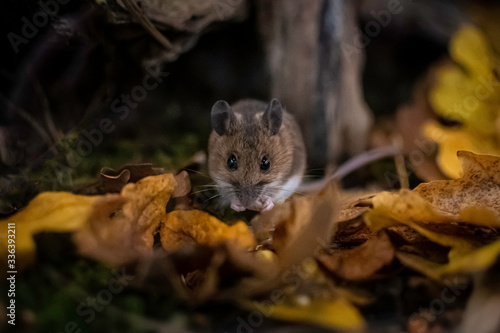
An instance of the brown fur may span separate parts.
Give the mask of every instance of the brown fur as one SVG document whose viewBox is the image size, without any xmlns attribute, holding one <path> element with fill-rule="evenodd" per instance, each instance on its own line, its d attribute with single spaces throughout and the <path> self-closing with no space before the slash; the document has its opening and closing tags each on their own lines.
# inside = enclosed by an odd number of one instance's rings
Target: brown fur
<svg viewBox="0 0 500 333">
<path fill-rule="evenodd" d="M 268 104 L 255 100 L 242 100 L 231 107 L 236 116 L 237 122 L 228 128 L 228 132 L 221 136 L 213 130 L 209 139 L 209 147 L 208 166 L 210 176 L 216 181 L 222 181 L 229 183 L 232 187 L 219 189 L 223 203 L 228 203 L 234 195 L 245 204 L 250 203 L 263 193 L 273 198 L 279 191 L 278 187 L 283 185 L 293 176 L 302 176 L 305 170 L 306 155 L 303 140 L 299 128 L 292 115 L 283 109 L 283 122 L 277 134 L 273 136 L 263 124 L 262 115 L 266 110 Z M 238 162 L 238 169 L 234 171 L 227 170 L 227 160 L 231 154 L 236 155 Z M 271 163 L 270 169 L 267 173 L 260 170 L 260 164 L 263 156 L 267 156 Z M 275 181 L 276 188 L 267 186 Z"/>
</svg>

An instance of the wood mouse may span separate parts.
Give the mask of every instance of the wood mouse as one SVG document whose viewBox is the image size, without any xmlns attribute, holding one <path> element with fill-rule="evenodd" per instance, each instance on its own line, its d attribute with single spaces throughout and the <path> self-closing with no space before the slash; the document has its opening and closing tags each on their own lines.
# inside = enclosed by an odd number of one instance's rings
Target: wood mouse
<svg viewBox="0 0 500 333">
<path fill-rule="evenodd" d="M 219 101 L 214 104 L 211 111 L 211 122 L 213 130 L 209 138 L 208 153 L 208 168 L 209 174 L 216 184 L 222 205 L 229 205 L 235 211 L 253 210 L 258 211 L 266 211 L 272 209 L 274 204 L 282 202 L 292 195 L 300 184 L 306 168 L 306 154 L 305 145 L 299 128 L 293 116 L 285 110 L 277 99 L 273 99 L 269 104 L 261 101 L 248 99 L 239 101 L 231 106 L 226 101 Z"/>
</svg>

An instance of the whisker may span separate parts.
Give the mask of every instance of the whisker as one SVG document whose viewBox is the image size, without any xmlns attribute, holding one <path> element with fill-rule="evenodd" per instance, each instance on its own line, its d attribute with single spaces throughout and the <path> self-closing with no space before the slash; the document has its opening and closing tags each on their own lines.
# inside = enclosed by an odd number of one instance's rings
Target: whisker
<svg viewBox="0 0 500 333">
<path fill-rule="evenodd" d="M 209 175 L 205 173 L 195 170 L 187 168 L 185 168 L 181 170 L 183 170 L 195 173 L 196 174 L 200 175 L 206 178 L 213 180 L 218 180 L 222 182 L 226 182 L 227 181 L 221 178 L 216 177 L 212 177 Z"/>
<path fill-rule="evenodd" d="M 203 201 L 203 203 L 207 203 L 206 202 L 211 200 L 220 196 L 220 194 L 217 194 Z"/>
<path fill-rule="evenodd" d="M 305 196 L 306 194 L 302 192 L 298 191 L 296 190 L 298 189 L 289 189 L 284 186 L 274 185 L 276 186 L 267 186 L 266 189 L 271 190 L 283 191 L 288 193 L 295 194 L 295 193 L 300 195 Z"/>
<path fill-rule="evenodd" d="M 206 192 L 212 191 L 212 189 L 204 189 L 190 193 L 193 195 L 194 195 Z"/>
<path fill-rule="evenodd" d="M 276 186 L 266 186 L 266 189 L 281 190 L 285 190 L 290 191 L 292 190 L 288 189 L 284 186 L 274 185 Z"/>
<path fill-rule="evenodd" d="M 182 169 L 182 170 L 194 173 L 209 179 L 212 179 L 212 177 L 211 177 L 205 173 L 192 169 L 186 168 Z"/>
<path fill-rule="evenodd" d="M 204 185 L 200 185 L 198 186 L 207 187 L 219 187 L 219 185 L 213 184 L 206 184 Z"/>
</svg>

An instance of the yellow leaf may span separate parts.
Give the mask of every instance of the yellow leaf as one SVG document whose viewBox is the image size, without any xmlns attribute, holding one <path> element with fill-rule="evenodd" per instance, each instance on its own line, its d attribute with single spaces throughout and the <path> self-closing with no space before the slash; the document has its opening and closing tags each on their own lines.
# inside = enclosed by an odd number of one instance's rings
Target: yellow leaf
<svg viewBox="0 0 500 333">
<path fill-rule="evenodd" d="M 153 252 L 154 234 L 161 222 L 166 217 L 165 208 L 177 185 L 176 178 L 171 174 L 163 174 L 155 176 L 150 176 L 142 179 L 136 183 L 128 183 L 119 194 L 100 196 L 86 222 L 73 236 L 75 243 L 80 254 L 94 258 L 116 266 L 128 263 Z"/>
<path fill-rule="evenodd" d="M 451 249 L 448 255 L 449 263 L 441 264 L 427 260 L 414 254 L 398 251 L 397 256 L 403 264 L 436 279 L 441 279 L 449 274 L 473 272 L 486 269 L 495 263 L 500 253 L 500 240 L 495 242 L 485 245 L 478 239 L 458 235 L 449 232 L 457 229 L 456 222 L 465 222 L 478 226 L 500 228 L 500 156 L 478 155 L 469 152 L 461 151 L 458 155 L 463 167 L 463 177 L 453 180 L 439 180 L 421 184 L 412 191 L 402 190 L 396 193 L 382 192 L 372 198 L 373 208 L 367 211 L 364 216 L 366 223 L 372 228 L 377 229 L 390 227 L 398 222 L 407 225 L 431 241 Z M 449 228 L 434 228 L 438 225 L 445 225 Z"/>
<path fill-rule="evenodd" d="M 363 318 L 356 307 L 349 302 L 341 298 L 331 300 L 314 300 L 305 305 L 285 303 L 269 305 L 270 300 L 265 303 L 253 302 L 246 302 L 243 306 L 259 311 L 267 316 L 278 319 L 318 325 L 333 329 L 363 330 L 365 324 Z"/>
<path fill-rule="evenodd" d="M 425 259 L 420 256 L 414 254 L 408 253 L 401 251 L 397 251 L 396 256 L 403 265 L 414 270 L 423 274 L 435 280 L 441 280 L 442 278 L 438 270 L 444 265 L 437 263 Z"/>
<path fill-rule="evenodd" d="M 399 251 L 395 254 L 404 265 L 422 273 L 436 280 L 442 280 L 451 275 L 467 273 L 474 273 L 484 271 L 496 263 L 500 254 L 500 240 L 476 249 L 468 253 L 463 253 L 460 255 L 453 256 L 448 263 L 444 264 L 435 263 L 416 255 Z"/>
<path fill-rule="evenodd" d="M 96 196 L 88 196 L 76 195 L 65 192 L 45 192 L 38 195 L 21 211 L 6 220 L 0 222 L 2 226 L 2 230 L 0 238 L 0 247 L 3 257 L 7 257 L 3 253 L 7 251 L 8 240 L 7 237 L 7 228 L 8 224 L 15 224 L 16 228 L 16 235 L 15 240 L 17 260 L 18 266 L 25 267 L 31 263 L 34 257 L 35 245 L 33 238 L 34 234 L 42 231 L 57 232 L 70 232 L 79 228 L 84 224 L 91 212 L 95 201 L 100 197 Z"/>
<path fill-rule="evenodd" d="M 156 176 L 150 176 L 143 179 L 136 183 L 129 183 L 122 189 L 121 194 L 127 200 L 123 207 L 123 212 L 124 216 L 135 224 L 135 232 L 139 233 L 143 241 L 145 253 L 152 248 L 154 241 L 153 234 L 159 225 L 160 221 L 165 215 L 165 208 L 173 193 L 177 186 L 177 181 L 173 174 L 163 174 Z"/>
<path fill-rule="evenodd" d="M 221 244 L 230 242 L 238 244 L 238 246 L 247 250 L 255 249 L 256 245 L 252 232 L 244 222 L 238 222 L 231 227 L 205 212 L 197 210 L 185 211 L 177 210 L 167 214 L 164 220 L 160 231 L 160 235 L 163 247 L 170 252 L 174 252 L 185 247 L 190 244 L 203 245 L 212 247 Z"/>
<path fill-rule="evenodd" d="M 275 206 L 272 210 L 256 215 L 251 222 L 255 237 L 260 241 L 264 248 L 272 248 L 272 260 L 259 261 L 260 273 L 244 280 L 241 286 L 244 295 L 261 295 L 276 289 L 290 288 L 290 282 L 283 278 L 299 267 L 313 280 L 319 275 L 315 257 L 325 245 L 329 243 L 334 235 L 335 226 L 338 219 L 338 193 L 337 188 L 334 184 L 330 184 L 321 191 L 310 196 L 294 196 L 285 202 Z"/>
<path fill-rule="evenodd" d="M 365 213 L 365 219 L 368 225 L 376 230 L 390 226 L 393 220 L 403 223 L 412 222 L 434 223 L 455 222 L 465 222 L 488 227 L 500 227 L 500 174 L 500 156 L 478 155 L 470 152 L 460 151 L 458 157 L 462 164 L 464 174 L 461 178 L 453 180 L 438 180 L 420 184 L 412 191 L 404 189 L 394 193 L 388 192 L 382 192 L 376 195 L 372 199 L 373 208 Z"/>
<path fill-rule="evenodd" d="M 434 222 L 443 222 L 450 221 L 452 216 L 443 212 L 438 212 L 430 203 L 413 191 L 404 189 L 397 192 L 382 192 L 376 195 L 372 199 L 373 209 L 368 211 L 368 215 L 372 214 L 375 212 L 383 216 L 400 222 L 408 220 L 411 221 Z"/>
<path fill-rule="evenodd" d="M 500 156 L 500 146 L 497 145 L 495 137 L 481 135 L 464 129 L 459 129 L 447 128 L 434 122 L 429 122 L 424 127 L 424 132 L 425 136 L 439 144 L 439 150 L 437 158 L 437 163 L 442 172 L 450 178 L 457 178 L 461 176 L 461 166 L 456 153 L 461 150 L 470 151 L 479 154 L 495 155 Z"/>
<path fill-rule="evenodd" d="M 453 59 L 464 66 L 466 70 L 477 75 L 488 76 L 492 68 L 491 53 L 491 47 L 481 31 L 476 27 L 472 25 L 466 25 L 459 30 L 451 40 L 450 49 L 450 54 Z"/>
<path fill-rule="evenodd" d="M 500 241 L 497 241 L 484 246 L 466 254 L 459 256 L 454 256 L 449 263 L 438 269 L 438 273 L 442 276 L 449 274 L 460 272 L 461 273 L 467 272 L 472 273 L 478 271 L 484 271 L 496 262 L 500 253 Z"/>
<path fill-rule="evenodd" d="M 428 239 L 440 245 L 450 247 L 451 250 L 448 256 L 450 260 L 467 253 L 473 250 L 477 245 L 469 240 L 459 237 L 433 231 L 426 228 L 425 227 L 409 221 L 407 220 L 405 224 L 409 226 L 420 234 L 424 236 Z"/>
<path fill-rule="evenodd" d="M 292 266 L 298 264 L 307 257 L 314 256 L 321 248 L 320 244 L 329 242 L 335 231 L 335 227 L 338 220 L 338 214 L 339 198 L 336 184 L 329 184 L 321 191 L 311 196 L 295 196 L 269 211 L 256 215 L 251 222 L 256 238 L 263 243 L 271 243 L 274 250 L 280 259 L 281 270 L 285 270 Z"/>
<path fill-rule="evenodd" d="M 463 221 L 483 226 L 492 227 L 500 227 L 500 202 L 498 199 L 500 196 L 500 156 L 480 155 L 467 151 L 459 151 L 457 154 L 463 169 L 463 177 L 453 180 L 438 180 L 427 183 L 422 183 L 413 190 L 439 210 L 453 215 L 455 221 Z M 483 212 L 480 214 L 471 214 L 479 211 Z"/>
<path fill-rule="evenodd" d="M 429 100 L 436 113 L 445 118 L 455 120 L 464 124 L 464 129 L 482 135 L 494 135 L 497 129 L 495 124 L 499 111 L 497 96 L 498 92 L 487 82 L 488 77 L 472 77 L 464 73 L 462 69 L 455 66 L 442 68 L 439 73 L 437 86 L 429 92 Z"/>
<path fill-rule="evenodd" d="M 369 228 L 375 232 L 384 229 L 394 226 L 398 225 L 398 221 L 391 218 L 387 215 L 384 209 L 378 210 L 373 209 L 368 211 L 363 214 L 363 218 L 365 223 Z"/>
<path fill-rule="evenodd" d="M 441 245 L 451 247 L 458 250 L 457 255 L 469 251 L 474 248 L 474 244 L 462 238 L 435 232 L 430 230 L 419 224 L 415 223 L 415 221 L 426 223 L 443 223 L 456 221 L 458 217 L 449 212 L 437 208 L 427 201 L 418 193 L 407 190 L 402 190 L 396 193 L 383 192 L 373 198 L 373 209 L 369 211 L 365 214 L 365 220 L 368 226 L 377 230 L 393 226 L 397 222 L 407 225 L 430 240 Z"/>
<path fill-rule="evenodd" d="M 461 69 L 453 65 L 449 65 L 438 69 L 438 81 L 436 87 L 430 91 L 429 96 L 430 101 L 433 107 L 438 114 L 447 118 L 459 120 L 463 120 L 462 116 L 465 106 L 461 103 L 464 97 L 473 94 L 474 91 L 472 86 L 468 84 L 469 78 Z"/>
<path fill-rule="evenodd" d="M 442 117 L 461 122 L 460 128 L 447 128 L 434 122 L 427 124 L 424 128 L 425 136 L 439 143 L 439 153 L 437 159 L 437 163 L 443 173 L 452 178 L 460 177 L 460 168 L 455 156 L 456 152 L 460 150 L 467 150 L 482 154 L 500 155 L 499 135 L 500 113 L 500 83 L 495 73 L 496 68 L 500 62 L 498 55 L 494 52 L 489 42 L 481 30 L 471 25 L 465 25 L 453 37 L 450 43 L 450 55 L 457 63 L 444 67 L 438 73 L 435 87 L 429 91 L 429 102 L 436 113 Z"/>
</svg>

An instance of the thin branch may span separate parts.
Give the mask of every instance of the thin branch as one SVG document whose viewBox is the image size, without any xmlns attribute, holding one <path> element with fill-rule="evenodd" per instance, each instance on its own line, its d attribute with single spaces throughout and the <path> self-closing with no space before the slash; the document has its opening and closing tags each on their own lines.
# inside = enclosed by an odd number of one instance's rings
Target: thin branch
<svg viewBox="0 0 500 333">
<path fill-rule="evenodd" d="M 122 0 L 123 3 L 127 8 L 133 18 L 139 23 L 167 50 L 172 50 L 173 47 L 171 43 L 156 27 L 147 16 L 143 13 L 142 9 L 138 6 L 136 2 L 132 0 Z"/>
</svg>

